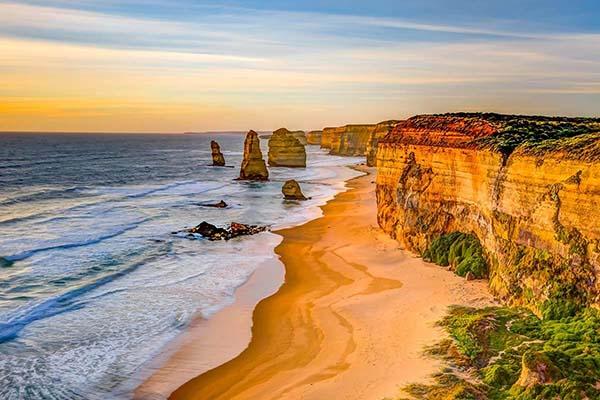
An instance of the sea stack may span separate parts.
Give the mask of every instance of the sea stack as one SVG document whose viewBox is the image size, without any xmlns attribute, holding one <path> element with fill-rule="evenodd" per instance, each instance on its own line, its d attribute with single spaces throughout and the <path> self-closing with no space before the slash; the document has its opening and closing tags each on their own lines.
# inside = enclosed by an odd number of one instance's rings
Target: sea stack
<svg viewBox="0 0 600 400">
<path fill-rule="evenodd" d="M 243 160 L 241 166 L 239 180 L 254 180 L 263 181 L 268 180 L 268 171 L 265 164 L 260 147 L 260 143 L 258 135 L 255 131 L 251 130 L 247 133 L 244 146 Z"/>
<path fill-rule="evenodd" d="M 286 200 L 306 200 L 306 198 L 303 194 L 299 185 L 298 182 L 292 179 L 285 182 L 282 188 L 282 192 Z"/>
<path fill-rule="evenodd" d="M 216 141 L 212 140 L 211 143 L 211 150 L 212 154 L 213 166 L 225 166 L 225 160 L 223 155 L 221 152 L 219 144 Z"/>
<path fill-rule="evenodd" d="M 306 153 L 304 145 L 298 140 L 294 133 L 284 128 L 280 128 L 273 133 L 269 141 L 269 145 L 268 160 L 269 166 L 280 167 L 306 167 Z"/>
</svg>

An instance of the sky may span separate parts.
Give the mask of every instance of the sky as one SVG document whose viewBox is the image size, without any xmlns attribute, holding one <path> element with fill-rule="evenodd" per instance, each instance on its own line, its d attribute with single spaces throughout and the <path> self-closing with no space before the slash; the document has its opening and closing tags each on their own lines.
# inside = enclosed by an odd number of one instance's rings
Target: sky
<svg viewBox="0 0 600 400">
<path fill-rule="evenodd" d="M 165 132 L 232 130 L 269 130 L 283 126 L 293 129 L 312 129 L 350 123 L 370 123 L 420 114 L 459 111 L 492 111 L 505 113 L 600 116 L 600 0 L 517 0 L 487 1 L 447 0 L 291 1 L 93 0 L 0 1 L 0 131 Z"/>
</svg>

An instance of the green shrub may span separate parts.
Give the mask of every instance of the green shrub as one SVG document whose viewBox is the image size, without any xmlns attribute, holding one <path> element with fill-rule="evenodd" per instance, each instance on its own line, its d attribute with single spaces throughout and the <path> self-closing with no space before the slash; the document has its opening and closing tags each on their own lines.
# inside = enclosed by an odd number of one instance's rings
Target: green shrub
<svg viewBox="0 0 600 400">
<path fill-rule="evenodd" d="M 487 276 L 488 269 L 486 260 L 483 254 L 483 249 L 478 239 L 473 235 L 460 232 L 454 232 L 442 235 L 432 241 L 429 247 L 423 254 L 423 258 L 426 260 L 442 266 L 453 266 L 457 275 L 464 277 L 470 272 L 476 278 L 483 278 Z"/>
<path fill-rule="evenodd" d="M 529 311 L 503 307 L 491 307 L 480 309 L 465 307 L 452 307 L 447 315 L 440 323 L 452 339 L 441 341 L 437 351 L 429 351 L 428 354 L 443 358 L 448 364 L 446 370 L 459 369 L 473 371 L 471 375 L 463 374 L 442 379 L 438 376 L 433 385 L 419 385 L 422 399 L 438 398 L 442 399 L 451 398 L 458 388 L 470 388 L 480 399 L 501 400 L 507 399 L 530 400 L 563 399 L 600 399 L 600 389 L 597 384 L 600 380 L 600 311 L 593 309 L 584 309 L 572 316 L 556 320 L 541 320 Z M 550 378 L 548 382 L 522 387 L 517 384 L 523 364 L 533 370 L 540 360 L 551 369 L 547 371 Z M 480 385 L 472 383 L 478 381 L 484 383 Z M 439 397 L 427 397 L 434 393 Z"/>
</svg>

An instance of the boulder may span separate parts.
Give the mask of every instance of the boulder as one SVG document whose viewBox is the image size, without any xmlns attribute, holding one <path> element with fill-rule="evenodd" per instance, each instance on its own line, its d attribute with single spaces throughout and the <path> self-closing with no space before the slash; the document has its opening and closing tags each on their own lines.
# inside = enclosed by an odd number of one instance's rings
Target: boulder
<svg viewBox="0 0 600 400">
<path fill-rule="evenodd" d="M 182 231 L 189 234 L 187 235 L 194 239 L 194 234 L 198 234 L 207 239 L 212 241 L 221 240 L 229 240 L 238 236 L 253 235 L 267 230 L 267 226 L 248 225 L 235 222 L 231 222 L 230 226 L 227 229 L 218 227 L 205 221 L 193 228 Z M 175 235 L 181 232 L 174 232 Z"/>
<path fill-rule="evenodd" d="M 269 175 L 262 154 L 260 147 L 260 141 L 256 132 L 250 129 L 246 136 L 244 147 L 243 160 L 241 166 L 239 180 L 256 180 L 263 181 L 268 180 Z"/>
<path fill-rule="evenodd" d="M 223 239 L 227 240 L 229 233 L 226 229 L 220 228 L 205 221 L 204 221 L 195 227 L 188 230 L 187 232 L 191 234 L 198 234 L 211 240 L 223 240 Z"/>
<path fill-rule="evenodd" d="M 220 202 L 214 203 L 205 203 L 199 204 L 204 207 L 221 208 L 227 208 L 228 206 L 228 204 L 222 200 L 218 201 Z"/>
<path fill-rule="evenodd" d="M 223 154 L 221 153 L 219 144 L 216 141 L 212 140 L 211 143 L 211 150 L 212 154 L 213 166 L 225 166 L 225 160 Z"/>
<path fill-rule="evenodd" d="M 297 181 L 293 180 L 289 180 L 284 183 L 282 188 L 282 192 L 286 200 L 306 200 L 306 198 L 303 194 L 301 190 L 300 186 Z"/>
<path fill-rule="evenodd" d="M 304 145 L 301 143 L 293 133 L 284 128 L 274 131 L 269 142 L 268 160 L 269 166 L 280 167 L 306 167 L 306 153 Z"/>
</svg>

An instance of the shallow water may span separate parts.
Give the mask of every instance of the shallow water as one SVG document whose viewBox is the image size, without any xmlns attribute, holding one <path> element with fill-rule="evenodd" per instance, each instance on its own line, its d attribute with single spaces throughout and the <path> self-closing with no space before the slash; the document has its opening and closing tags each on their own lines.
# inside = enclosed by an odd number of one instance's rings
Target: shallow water
<svg viewBox="0 0 600 400">
<path fill-rule="evenodd" d="M 270 168 L 270 182 L 252 183 L 236 181 L 244 136 L 235 134 L 205 135 L 27 135 L 0 135 L 0 256 L 4 259 L 0 265 L 0 399 L 101 399 L 118 396 L 115 392 L 199 314 L 208 317 L 234 300 L 234 290 L 246 281 L 260 262 L 274 257 L 273 250 L 280 237 L 268 232 L 223 243 L 184 239 L 170 233 L 206 221 L 222 226 L 232 221 L 254 224 L 267 224 L 275 228 L 298 224 L 320 215 L 319 207 L 344 187 L 344 181 L 359 174 L 345 167 L 360 159 L 329 156 L 314 146 L 308 146 L 308 169 Z M 291 177 L 301 182 L 305 194 L 313 198 L 305 202 L 284 202 L 280 192 L 282 182 Z M 214 138 L 219 141 L 228 164 L 237 168 L 210 168 L 210 140 Z M 202 207 L 200 203 L 222 200 L 231 205 L 227 210 Z"/>
</svg>

